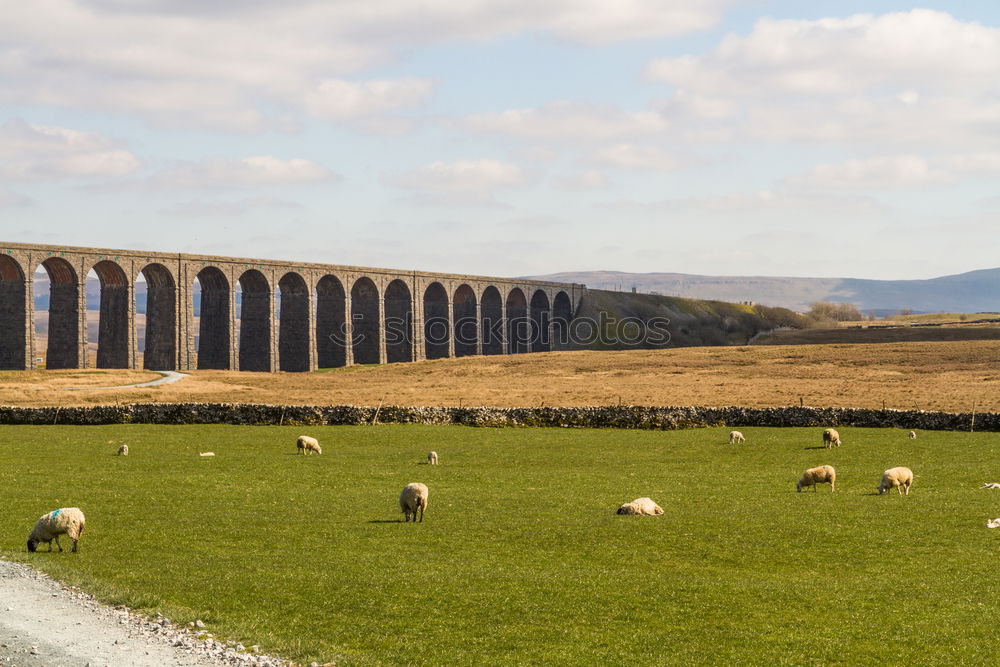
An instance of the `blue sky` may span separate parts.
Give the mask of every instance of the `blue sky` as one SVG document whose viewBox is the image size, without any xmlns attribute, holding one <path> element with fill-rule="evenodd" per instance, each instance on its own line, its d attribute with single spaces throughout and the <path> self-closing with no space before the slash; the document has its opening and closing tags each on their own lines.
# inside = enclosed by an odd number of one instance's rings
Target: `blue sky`
<svg viewBox="0 0 1000 667">
<path fill-rule="evenodd" d="M 0 240 L 152 249 L 501 275 L 601 269 L 715 274 L 923 278 L 1000 265 L 1000 2 L 852 2 L 512 0 L 346 2 L 145 0 L 0 0 Z"/>
</svg>

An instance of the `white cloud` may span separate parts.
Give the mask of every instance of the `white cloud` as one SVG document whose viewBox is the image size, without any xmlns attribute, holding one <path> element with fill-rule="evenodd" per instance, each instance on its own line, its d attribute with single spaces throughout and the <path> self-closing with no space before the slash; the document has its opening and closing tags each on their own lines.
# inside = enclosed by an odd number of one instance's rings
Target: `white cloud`
<svg viewBox="0 0 1000 667">
<path fill-rule="evenodd" d="M 163 171 L 152 180 L 152 184 L 169 187 L 243 187 L 325 183 L 337 181 L 340 177 L 325 167 L 304 159 L 283 159 L 270 156 L 254 156 L 240 159 L 226 158 L 208 158 L 198 162 L 181 164 Z"/>
<path fill-rule="evenodd" d="M 462 127 L 472 132 L 498 134 L 531 139 L 586 141 L 601 141 L 630 136 L 642 136 L 662 132 L 668 128 L 668 122 L 662 115 L 654 111 L 624 111 L 612 106 L 600 106 L 562 100 L 537 108 L 513 109 L 495 113 L 474 114 L 465 117 L 461 122 Z"/>
<path fill-rule="evenodd" d="M 610 147 L 598 150 L 590 154 L 586 159 L 590 162 L 616 167 L 633 169 L 663 171 L 675 169 L 678 165 L 677 160 L 661 149 L 654 146 L 640 146 L 629 144 L 619 144 Z"/>
<path fill-rule="evenodd" d="M 914 155 L 898 155 L 849 160 L 840 164 L 826 164 L 817 166 L 808 175 L 790 180 L 795 184 L 818 187 L 835 188 L 863 188 L 912 187 L 940 183 L 950 180 L 951 176 L 945 171 L 932 167 L 924 158 Z"/>
<path fill-rule="evenodd" d="M 601 189 L 609 186 L 610 182 L 606 175 L 602 172 L 597 170 L 589 170 L 556 178 L 552 181 L 556 186 L 569 189 Z"/>
<path fill-rule="evenodd" d="M 761 19 L 748 35 L 727 34 L 712 50 L 702 54 L 652 60 L 645 69 L 648 80 L 674 86 L 673 97 L 660 107 L 669 115 L 683 110 L 743 137 L 810 142 L 822 141 L 863 146 L 909 147 L 974 147 L 986 142 L 1000 149 L 1000 91 L 994 83 L 1000 79 L 1000 29 L 958 20 L 943 12 L 921 9 L 875 16 L 868 14 L 808 21 Z"/>
<path fill-rule="evenodd" d="M 387 80 L 376 80 L 358 83 L 339 79 L 323 80 L 305 96 L 305 105 L 310 114 L 319 118 L 350 119 L 382 113 L 400 108 L 418 106 L 431 93 L 432 81 L 425 79 L 410 78 L 395 81 Z"/>
<path fill-rule="evenodd" d="M 45 105 L 136 113 L 158 124 L 199 126 L 238 131 L 256 131 L 282 124 L 281 114 L 306 109 L 325 118 L 338 119 L 381 113 L 423 102 L 428 84 L 419 80 L 348 82 L 340 77 L 394 61 L 403 51 L 428 44 L 502 38 L 534 31 L 588 44 L 662 35 L 677 35 L 708 27 L 719 21 L 723 8 L 736 0 L 707 0 L 696 4 L 682 0 L 627 0 L 612 4 L 597 0 L 471 0 L 457 4 L 451 0 L 381 0 L 377 3 L 258 0 L 247 2 L 208 2 L 145 0 L 137 3 L 114 0 L 37 0 L 5 6 L 0 27 L 0 103 Z"/>
<path fill-rule="evenodd" d="M 0 174 L 9 179 L 30 180 L 60 178 L 92 178 L 125 176 L 136 171 L 141 167 L 140 161 L 131 153 L 117 146 L 115 142 L 97 133 L 83 132 L 61 127 L 32 125 L 20 120 L 10 120 L 0 127 Z"/>
<path fill-rule="evenodd" d="M 399 188 L 444 193 L 469 192 L 490 192 L 496 189 L 520 186 L 528 182 L 528 178 L 518 165 L 489 159 L 461 160 L 450 163 L 438 161 L 409 172 L 385 177 L 384 181 Z"/>
</svg>

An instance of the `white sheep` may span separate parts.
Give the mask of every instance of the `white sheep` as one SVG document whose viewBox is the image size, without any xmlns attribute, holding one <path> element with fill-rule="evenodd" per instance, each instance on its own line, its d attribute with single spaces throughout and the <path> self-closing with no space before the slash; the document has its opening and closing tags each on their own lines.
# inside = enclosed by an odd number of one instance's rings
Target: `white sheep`
<svg viewBox="0 0 1000 667">
<path fill-rule="evenodd" d="M 438 454 L 434 451 L 430 451 L 427 456 L 427 463 L 430 465 L 438 465 Z"/>
<path fill-rule="evenodd" d="M 625 503 L 619 507 L 616 513 L 619 515 L 646 515 L 651 516 L 660 515 L 664 513 L 663 509 L 651 499 L 646 497 L 636 499 L 629 503 Z"/>
<path fill-rule="evenodd" d="M 806 470 L 801 477 L 796 486 L 797 492 L 801 492 L 803 487 L 812 486 L 815 492 L 819 483 L 829 483 L 831 486 L 831 492 L 835 492 L 836 471 L 832 466 L 826 465 L 812 468 Z"/>
<path fill-rule="evenodd" d="M 913 480 L 913 473 L 909 468 L 900 466 L 886 470 L 883 474 L 879 486 L 877 487 L 880 494 L 884 494 L 893 488 L 897 488 L 901 496 L 904 492 L 907 496 Z"/>
<path fill-rule="evenodd" d="M 737 442 L 741 443 L 745 443 L 745 436 L 739 431 L 731 431 L 729 434 L 729 444 L 733 444 Z"/>
<path fill-rule="evenodd" d="M 830 428 L 824 431 L 823 436 L 823 443 L 826 448 L 830 448 L 834 446 L 840 447 L 841 441 L 839 433 L 836 429 Z"/>
<path fill-rule="evenodd" d="M 214 457 L 216 453 L 212 452 L 200 452 L 199 455 L 201 457 Z"/>
<path fill-rule="evenodd" d="M 126 444 L 122 444 L 118 449 L 117 454 L 120 456 L 127 456 L 129 452 L 129 448 Z"/>
<path fill-rule="evenodd" d="M 915 431 L 910 430 L 908 434 L 908 438 L 912 440 L 915 439 L 916 439 L 917 435 L 915 432 Z"/>
<path fill-rule="evenodd" d="M 312 452 L 319 454 L 323 454 L 321 447 L 316 439 L 309 436 L 301 435 L 297 441 L 297 453 L 308 455 Z"/>
<path fill-rule="evenodd" d="M 412 516 L 414 522 L 417 522 L 417 515 L 419 510 L 419 521 L 422 522 L 424 513 L 427 507 L 428 501 L 428 487 L 421 483 L 409 483 L 401 492 L 399 498 L 399 503 L 401 510 L 405 516 L 404 522 L 408 522 Z"/>
<path fill-rule="evenodd" d="M 996 528 L 1000 527 L 1000 518 L 995 518 L 997 519 L 988 520 L 986 526 L 988 528 Z"/>
<path fill-rule="evenodd" d="M 80 509 L 75 507 L 57 509 L 40 517 L 27 538 L 27 548 L 29 552 L 35 552 L 39 543 L 43 542 L 48 543 L 50 553 L 52 549 L 52 541 L 54 538 L 59 551 L 63 551 L 58 539 L 59 535 L 66 534 L 73 542 L 72 552 L 78 552 L 77 543 L 84 530 L 85 522 L 85 517 Z"/>
<path fill-rule="evenodd" d="M 1000 483 L 996 483 L 995 482 L 991 483 L 986 483 L 981 487 L 979 488 L 994 489 L 1000 489 Z"/>
</svg>

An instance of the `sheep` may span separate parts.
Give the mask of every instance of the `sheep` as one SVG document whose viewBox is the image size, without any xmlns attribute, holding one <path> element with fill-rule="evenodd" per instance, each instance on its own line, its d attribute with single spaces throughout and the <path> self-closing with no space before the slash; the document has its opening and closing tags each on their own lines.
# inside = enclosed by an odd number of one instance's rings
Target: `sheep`
<svg viewBox="0 0 1000 667">
<path fill-rule="evenodd" d="M 988 528 L 996 528 L 1000 527 L 1000 518 L 995 518 L 997 519 L 988 520 L 986 526 Z"/>
<path fill-rule="evenodd" d="M 302 435 L 297 439 L 297 453 L 307 455 L 313 452 L 321 455 L 322 451 L 321 447 L 316 439 L 308 436 Z"/>
<path fill-rule="evenodd" d="M 123 444 L 118 448 L 117 455 L 122 456 L 127 456 L 129 452 L 129 447 L 125 444 Z"/>
<path fill-rule="evenodd" d="M 823 443 L 826 448 L 830 448 L 834 446 L 840 447 L 841 441 L 839 433 L 836 429 L 830 428 L 824 431 L 823 436 Z"/>
<path fill-rule="evenodd" d="M 1000 483 L 994 483 L 986 483 L 981 487 L 979 488 L 994 489 L 1000 489 Z"/>
<path fill-rule="evenodd" d="M 438 465 L 438 454 L 434 451 L 430 451 L 427 456 L 427 463 L 430 465 Z"/>
<path fill-rule="evenodd" d="M 916 439 L 917 435 L 915 432 L 915 431 L 910 430 L 908 434 L 908 438 L 912 440 L 915 439 Z"/>
<path fill-rule="evenodd" d="M 75 507 L 57 509 L 40 517 L 27 538 L 27 548 L 29 552 L 36 552 L 39 542 L 47 542 L 49 546 L 48 552 L 52 552 L 52 540 L 54 539 L 60 552 L 64 550 L 59 542 L 59 535 L 66 534 L 73 542 L 72 552 L 78 552 L 77 543 L 84 530 L 85 522 L 85 517 L 80 509 Z"/>
<path fill-rule="evenodd" d="M 419 510 L 420 521 L 421 523 L 428 503 L 428 487 L 421 483 L 409 483 L 401 492 L 399 498 L 399 503 L 401 510 L 405 516 L 404 522 L 409 521 L 412 515 L 413 521 L 417 523 L 417 514 Z"/>
<path fill-rule="evenodd" d="M 199 455 L 201 457 L 214 457 L 216 453 L 212 452 L 200 452 Z"/>
<path fill-rule="evenodd" d="M 741 443 L 745 443 L 745 438 L 743 434 L 739 431 L 731 431 L 729 434 L 729 444 L 733 444 L 737 442 Z"/>
<path fill-rule="evenodd" d="M 646 515 L 651 516 L 660 515 L 664 513 L 663 509 L 651 499 L 646 497 L 636 499 L 629 503 L 624 504 L 619 507 L 616 513 L 619 515 Z"/>
<path fill-rule="evenodd" d="M 905 493 L 907 496 L 913 480 L 913 473 L 909 468 L 901 466 L 885 470 L 883 474 L 878 488 L 879 494 L 884 494 L 893 488 L 897 488 L 901 496 Z"/>
<path fill-rule="evenodd" d="M 829 483 L 831 486 L 831 492 L 835 492 L 836 471 L 832 466 L 826 465 L 808 469 L 803 474 L 796 486 L 797 492 L 801 492 L 803 487 L 812 486 L 816 493 L 818 483 Z"/>
</svg>

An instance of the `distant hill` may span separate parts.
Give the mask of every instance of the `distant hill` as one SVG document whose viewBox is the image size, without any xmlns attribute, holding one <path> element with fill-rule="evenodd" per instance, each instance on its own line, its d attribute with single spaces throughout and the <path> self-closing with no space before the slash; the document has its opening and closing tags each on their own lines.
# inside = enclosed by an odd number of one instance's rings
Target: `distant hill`
<svg viewBox="0 0 1000 667">
<path fill-rule="evenodd" d="M 916 312 L 981 312 L 1000 311 L 1000 267 L 925 280 L 872 280 L 845 278 L 809 278 L 742 276 L 709 276 L 674 273 L 632 273 L 611 271 L 569 272 L 529 276 L 533 279 L 584 283 L 590 288 L 617 291 L 630 291 L 634 287 L 640 292 L 699 299 L 738 302 L 749 301 L 801 311 L 807 310 L 812 302 L 823 300 L 855 304 L 861 310 L 878 314 L 890 314 L 908 308 Z"/>
</svg>

